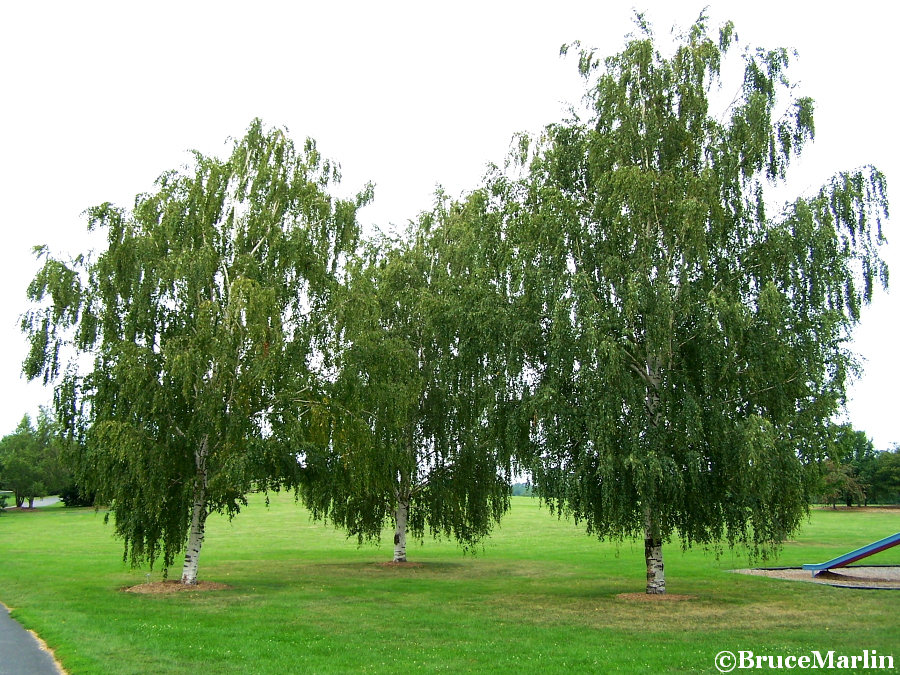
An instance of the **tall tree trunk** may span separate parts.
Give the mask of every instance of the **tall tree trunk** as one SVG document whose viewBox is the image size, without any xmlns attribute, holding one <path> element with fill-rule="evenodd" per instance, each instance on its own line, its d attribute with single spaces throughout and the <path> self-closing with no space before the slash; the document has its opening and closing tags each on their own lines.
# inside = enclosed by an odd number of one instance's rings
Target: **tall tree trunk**
<svg viewBox="0 0 900 675">
<path fill-rule="evenodd" d="M 34 498 L 33 496 L 28 498 L 28 508 L 33 510 L 34 506 L 35 496 Z"/>
<path fill-rule="evenodd" d="M 393 562 L 406 562 L 406 538 L 409 504 L 409 494 L 398 492 L 397 499 L 397 506 L 395 512 L 395 520 L 394 551 Z"/>
<path fill-rule="evenodd" d="M 662 541 L 656 521 L 649 506 L 644 509 L 645 533 L 645 557 L 647 577 L 646 594 L 662 594 L 666 593 L 662 546 Z M 641 374 L 645 382 L 646 392 L 645 405 L 650 427 L 656 428 L 660 427 L 661 418 L 659 389 L 662 381 L 658 359 L 648 356 L 645 366 L 645 371 Z"/>
<path fill-rule="evenodd" d="M 665 594 L 666 590 L 662 548 L 662 540 L 649 508 L 645 512 L 645 557 L 647 576 L 646 594 Z"/>
<path fill-rule="evenodd" d="M 181 582 L 188 585 L 196 585 L 199 562 L 199 557 L 205 534 L 205 522 L 208 514 L 207 509 L 206 492 L 208 479 L 206 465 L 208 450 L 208 437 L 204 437 L 199 447 L 195 452 L 195 458 L 197 470 L 194 488 L 191 525 L 185 557 Z"/>
</svg>

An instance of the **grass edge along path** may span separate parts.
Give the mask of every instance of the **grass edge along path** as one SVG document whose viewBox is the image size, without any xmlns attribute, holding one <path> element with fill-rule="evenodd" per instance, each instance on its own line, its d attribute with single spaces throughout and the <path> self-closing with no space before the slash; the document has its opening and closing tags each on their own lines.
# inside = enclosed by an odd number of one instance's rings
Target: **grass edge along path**
<svg viewBox="0 0 900 675">
<path fill-rule="evenodd" d="M 361 547 L 330 527 L 313 523 L 289 495 L 274 495 L 268 509 L 258 495 L 236 519 L 210 518 L 199 578 L 229 585 L 225 590 L 164 595 L 124 593 L 121 589 L 147 581 L 148 570 L 132 570 L 121 563 L 121 546 L 100 513 L 83 509 L 7 514 L 0 520 L 0 600 L 13 608 L 13 616 L 44 639 L 69 673 L 192 673 L 201 668 L 219 673 L 468 672 L 717 672 L 712 659 L 722 650 L 801 656 L 814 651 L 855 654 L 867 649 L 900 657 L 896 591 L 861 591 L 731 574 L 728 570 L 748 566 L 745 557 L 725 550 L 720 558 L 701 550 L 681 552 L 676 543 L 668 544 L 666 563 L 670 594 L 687 597 L 655 603 L 627 598 L 644 590 L 642 542 L 602 543 L 568 521 L 555 518 L 530 498 L 516 498 L 501 526 L 475 555 L 466 555 L 452 543 L 429 540 L 409 546 L 410 567 L 383 565 L 391 556 L 390 540 Z M 897 530 L 900 511 L 813 511 L 809 521 L 773 565 L 795 565 L 825 559 Z M 872 558 L 872 564 L 900 563 L 896 548 Z M 162 573 L 155 569 L 148 579 L 159 582 Z"/>
</svg>

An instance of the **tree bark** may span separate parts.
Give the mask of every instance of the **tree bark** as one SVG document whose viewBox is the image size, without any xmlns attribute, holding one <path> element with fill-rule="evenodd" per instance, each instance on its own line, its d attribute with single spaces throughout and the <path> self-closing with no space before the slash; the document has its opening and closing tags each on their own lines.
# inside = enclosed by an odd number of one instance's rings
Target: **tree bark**
<svg viewBox="0 0 900 675">
<path fill-rule="evenodd" d="M 206 490 L 208 481 L 206 465 L 208 450 L 208 437 L 204 437 L 199 448 L 195 452 L 195 457 L 197 472 L 194 488 L 191 525 L 183 569 L 181 583 L 189 585 L 196 585 L 200 552 L 205 535 L 205 523 L 207 516 Z"/>
<path fill-rule="evenodd" d="M 395 520 L 394 551 L 393 562 L 406 562 L 406 538 L 409 502 L 409 495 L 398 495 L 397 507 L 395 511 Z"/>
<path fill-rule="evenodd" d="M 647 579 L 646 594 L 662 594 L 666 593 L 662 546 L 662 542 L 657 525 L 648 506 L 644 511 L 645 525 L 645 556 Z M 656 358 L 648 357 L 645 366 L 645 371 L 641 374 L 645 382 L 646 392 L 645 404 L 650 426 L 659 427 L 661 419 L 659 388 L 662 380 L 659 370 L 659 362 Z"/>
<path fill-rule="evenodd" d="M 647 576 L 646 594 L 665 594 L 666 590 L 662 548 L 662 541 L 655 523 L 648 509 L 645 513 L 645 557 Z"/>
</svg>

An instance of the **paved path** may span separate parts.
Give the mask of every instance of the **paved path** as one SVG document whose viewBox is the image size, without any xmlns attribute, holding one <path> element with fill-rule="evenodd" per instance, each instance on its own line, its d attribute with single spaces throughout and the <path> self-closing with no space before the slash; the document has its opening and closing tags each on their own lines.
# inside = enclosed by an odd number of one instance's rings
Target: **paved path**
<svg viewBox="0 0 900 675">
<path fill-rule="evenodd" d="M 0 604 L 0 675 L 60 675 L 60 671 L 56 665 L 51 655 L 42 649 L 36 639 L 19 624 L 10 617 L 6 607 Z"/>
<path fill-rule="evenodd" d="M 52 497 L 38 498 L 34 500 L 34 508 L 49 506 L 57 503 L 61 501 L 59 497 L 54 496 Z M 7 500 L 7 508 L 15 508 L 14 500 L 10 497 Z M 29 506 L 27 500 L 23 505 L 25 507 Z"/>
<path fill-rule="evenodd" d="M 49 506 L 57 503 L 61 501 L 58 496 L 50 496 L 52 497 L 47 497 L 35 499 L 34 504 L 34 508 Z"/>
</svg>

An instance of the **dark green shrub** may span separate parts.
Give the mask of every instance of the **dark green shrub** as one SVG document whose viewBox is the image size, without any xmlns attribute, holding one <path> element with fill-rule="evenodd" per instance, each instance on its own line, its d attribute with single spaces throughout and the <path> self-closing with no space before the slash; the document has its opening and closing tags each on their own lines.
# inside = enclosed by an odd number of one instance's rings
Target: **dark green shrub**
<svg viewBox="0 0 900 675">
<path fill-rule="evenodd" d="M 95 493 L 91 492 L 86 492 L 74 483 L 71 483 L 58 493 L 60 498 L 66 507 L 80 507 L 93 506 L 95 499 Z"/>
</svg>

